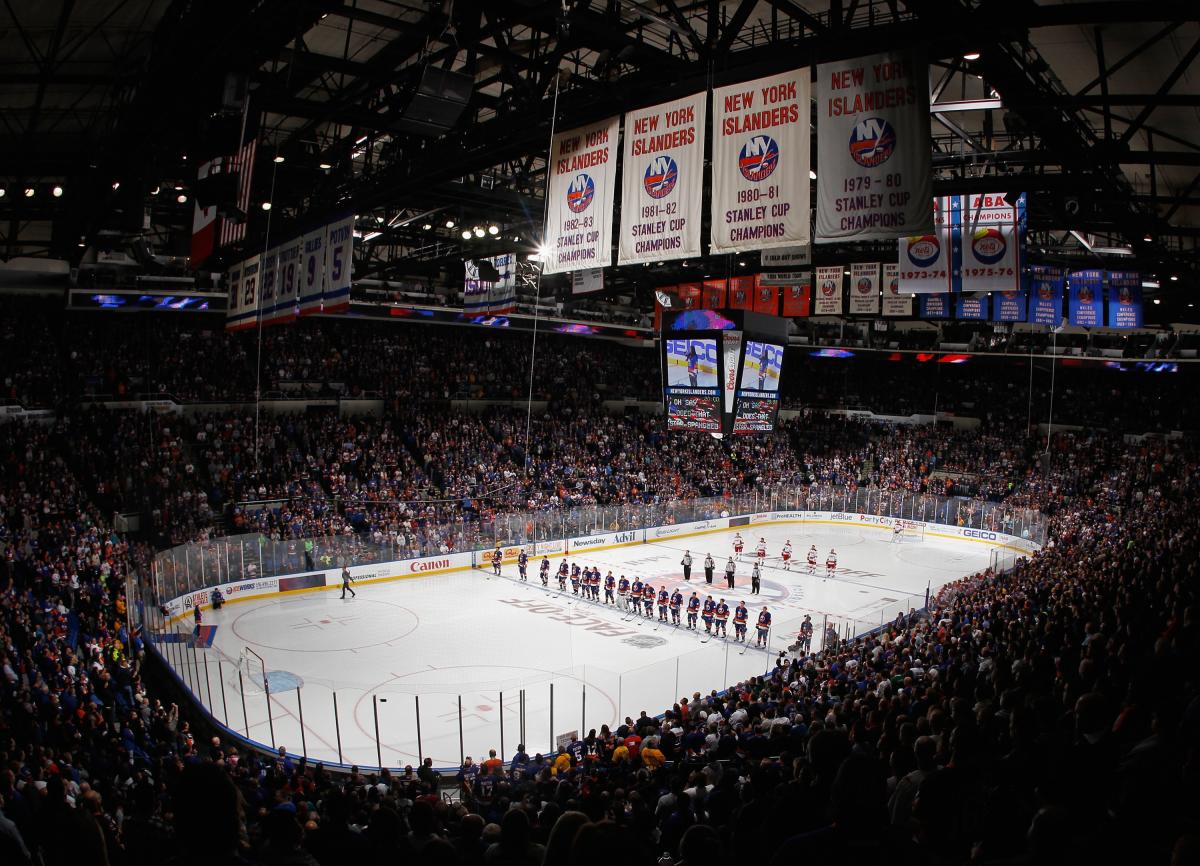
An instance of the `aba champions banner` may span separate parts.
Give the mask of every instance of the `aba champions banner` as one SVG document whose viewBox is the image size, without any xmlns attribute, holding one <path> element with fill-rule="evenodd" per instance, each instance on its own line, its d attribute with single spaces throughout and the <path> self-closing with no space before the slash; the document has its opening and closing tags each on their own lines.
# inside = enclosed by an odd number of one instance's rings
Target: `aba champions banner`
<svg viewBox="0 0 1200 866">
<path fill-rule="evenodd" d="M 627 113 L 624 124 L 622 203 L 618 262 L 623 265 L 692 257 L 701 255 L 701 212 L 703 189 L 705 115 L 707 94 L 702 92 L 679 100 Z"/>
<path fill-rule="evenodd" d="M 1021 288 L 1020 227 L 1025 220 L 1025 195 L 1021 194 L 1010 204 L 1002 194 L 966 195 L 961 205 L 961 219 L 963 228 L 962 291 L 990 291 L 1015 292 Z"/>
<path fill-rule="evenodd" d="M 899 287 L 898 265 L 894 263 L 884 263 L 882 279 L 882 315 L 887 316 L 899 316 L 906 317 L 912 315 L 912 297 L 910 293 L 901 294 Z"/>
<path fill-rule="evenodd" d="M 897 50 L 818 66 L 818 160 L 816 242 L 883 239 L 929 234 L 933 229 L 928 204 L 932 196 L 928 64 L 914 52 Z"/>
<path fill-rule="evenodd" d="M 591 125 L 561 133 L 553 137 L 549 162 L 551 175 L 549 185 L 545 239 L 546 250 L 543 265 L 544 273 L 563 273 L 585 268 L 604 267 L 611 264 L 611 238 L 620 118 L 613 117 Z"/>
<path fill-rule="evenodd" d="M 809 242 L 809 191 L 810 143 L 809 72 L 806 68 L 714 90 L 713 98 L 711 235 L 710 252 L 723 253 L 803 245 Z"/>
<path fill-rule="evenodd" d="M 851 267 L 849 313 L 860 315 L 874 315 L 879 313 L 879 290 L 880 268 L 879 263 L 853 263 Z"/>
</svg>

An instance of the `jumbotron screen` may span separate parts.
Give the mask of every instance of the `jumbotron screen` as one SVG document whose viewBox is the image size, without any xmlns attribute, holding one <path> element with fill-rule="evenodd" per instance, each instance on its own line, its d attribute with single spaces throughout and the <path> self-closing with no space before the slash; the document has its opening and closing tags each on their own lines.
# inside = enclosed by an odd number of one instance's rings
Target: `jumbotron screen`
<svg viewBox="0 0 1200 866">
<path fill-rule="evenodd" d="M 719 433 L 723 429 L 720 401 L 720 366 L 716 340 L 710 337 L 670 339 L 665 341 L 664 361 L 666 369 L 665 399 L 668 429 Z"/>
<path fill-rule="evenodd" d="M 743 434 L 769 432 L 774 429 L 779 406 L 779 392 L 784 350 L 782 345 L 747 339 L 744 344 L 739 383 L 736 398 L 733 434 Z"/>
</svg>

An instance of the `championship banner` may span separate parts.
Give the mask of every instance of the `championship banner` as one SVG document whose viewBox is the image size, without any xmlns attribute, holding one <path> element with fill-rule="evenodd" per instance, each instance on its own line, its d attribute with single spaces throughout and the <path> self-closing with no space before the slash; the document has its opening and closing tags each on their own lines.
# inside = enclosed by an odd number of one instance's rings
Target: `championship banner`
<svg viewBox="0 0 1200 866">
<path fill-rule="evenodd" d="M 818 316 L 829 315 L 840 315 L 843 311 L 842 287 L 843 267 L 839 265 L 830 267 L 816 267 L 816 288 L 813 314 Z"/>
<path fill-rule="evenodd" d="M 1021 274 L 1019 248 L 1019 235 L 1015 224 L 983 226 L 965 223 L 963 231 L 964 237 L 964 247 L 962 267 L 962 291 L 1017 291 L 1020 287 Z"/>
<path fill-rule="evenodd" d="M 704 280 L 702 294 L 702 306 L 707 309 L 725 309 L 728 284 L 726 279 L 710 280 Z"/>
<path fill-rule="evenodd" d="M 892 317 L 907 317 L 912 315 L 913 305 L 913 299 L 911 294 L 901 294 L 899 288 L 898 265 L 894 263 L 884 263 L 882 270 L 883 295 L 882 300 L 882 315 Z"/>
<path fill-rule="evenodd" d="M 811 315 L 811 274 L 796 275 L 796 282 L 787 286 L 781 286 L 782 306 L 782 316 L 787 317 L 807 317 Z"/>
<path fill-rule="evenodd" d="M 988 320 L 988 297 L 986 293 L 978 294 L 961 294 L 956 296 L 956 318 L 963 320 Z"/>
<path fill-rule="evenodd" d="M 242 264 L 238 263 L 230 267 L 226 274 L 227 294 L 227 315 L 226 330 L 236 330 L 242 307 L 241 278 Z"/>
<path fill-rule="evenodd" d="M 1098 270 L 1072 271 L 1068 278 L 1069 291 L 1069 324 L 1085 327 L 1102 327 L 1104 323 L 1102 300 L 1104 271 Z"/>
<path fill-rule="evenodd" d="M 942 319 L 950 317 L 950 305 L 952 296 L 948 293 L 927 293 L 919 295 L 919 319 Z"/>
<path fill-rule="evenodd" d="M 882 239 L 931 234 L 934 228 L 928 208 L 932 192 L 928 64 L 914 51 L 901 50 L 819 65 L 817 74 L 818 136 L 818 161 L 816 239 L 817 243 Z"/>
<path fill-rule="evenodd" d="M 876 263 L 852 263 L 851 268 L 849 299 L 849 313 L 853 315 L 877 315 L 879 311 L 879 291 L 880 265 Z"/>
<path fill-rule="evenodd" d="M 551 174 L 549 185 L 543 274 L 551 274 L 610 265 L 614 191 L 616 183 L 617 147 L 620 119 L 615 116 L 594 124 L 557 134 L 552 141 L 549 163 Z"/>
<path fill-rule="evenodd" d="M 302 239 L 297 237 L 281 244 L 278 250 L 277 300 L 268 320 L 273 323 L 284 323 L 296 319 L 301 273 Z"/>
<path fill-rule="evenodd" d="M 321 312 L 324 292 L 325 266 L 324 248 L 326 236 L 326 226 L 322 227 L 306 234 L 302 237 L 302 251 L 300 285 L 299 312 L 301 316 L 309 315 Z"/>
<path fill-rule="evenodd" d="M 769 315 L 779 315 L 779 286 L 758 283 L 756 279 L 754 303 L 754 312 Z"/>
<path fill-rule="evenodd" d="M 322 306 L 324 313 L 343 311 L 349 307 L 352 276 L 352 258 L 354 219 L 353 213 L 335 218 L 327 227 L 325 246 L 325 277 Z"/>
<path fill-rule="evenodd" d="M 702 92 L 675 101 L 626 113 L 624 125 L 622 200 L 618 263 L 623 265 L 701 256 L 701 213 L 703 190 L 705 116 L 707 93 Z"/>
<path fill-rule="evenodd" d="M 1004 322 L 1026 322 L 1027 294 L 1023 289 L 1017 291 L 1007 291 L 996 293 L 993 297 L 993 321 Z"/>
<path fill-rule="evenodd" d="M 678 285 L 677 292 L 683 309 L 697 309 L 701 307 L 702 285 L 697 283 L 686 283 Z"/>
<path fill-rule="evenodd" d="M 595 268 L 571 272 L 571 286 L 573 295 L 588 294 L 604 290 L 603 268 Z"/>
<path fill-rule="evenodd" d="M 729 277 L 729 309 L 734 310 L 754 310 L 754 277 Z"/>
<path fill-rule="evenodd" d="M 810 208 L 810 142 L 809 69 L 804 68 L 773 76 L 716 89 L 713 94 L 711 235 L 710 252 L 714 254 L 804 245 L 809 242 Z"/>
<path fill-rule="evenodd" d="M 1143 328 L 1143 301 L 1140 274 L 1131 272 L 1110 272 L 1108 276 L 1109 283 L 1108 298 L 1108 326 L 1115 328 Z"/>
<path fill-rule="evenodd" d="M 1054 326 L 1060 325 L 1062 319 L 1063 273 L 1060 268 L 1040 265 L 1031 265 L 1029 269 L 1031 286 L 1028 317 L 1030 323 Z"/>
</svg>

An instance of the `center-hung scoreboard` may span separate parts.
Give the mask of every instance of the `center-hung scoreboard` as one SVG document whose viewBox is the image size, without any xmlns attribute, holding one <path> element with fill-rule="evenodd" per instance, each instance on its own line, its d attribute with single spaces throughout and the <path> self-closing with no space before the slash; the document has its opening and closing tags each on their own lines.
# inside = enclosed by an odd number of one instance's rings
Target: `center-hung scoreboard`
<svg viewBox="0 0 1200 866">
<path fill-rule="evenodd" d="M 740 310 L 689 310 L 664 315 L 660 337 L 665 411 L 669 430 L 741 435 L 773 431 L 779 408 L 781 375 L 787 336 L 787 319 Z"/>
</svg>

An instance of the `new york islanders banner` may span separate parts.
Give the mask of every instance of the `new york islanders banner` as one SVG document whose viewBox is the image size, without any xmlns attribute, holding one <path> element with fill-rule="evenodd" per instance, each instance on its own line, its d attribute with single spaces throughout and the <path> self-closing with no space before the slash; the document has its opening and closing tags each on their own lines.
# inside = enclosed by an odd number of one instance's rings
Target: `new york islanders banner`
<svg viewBox="0 0 1200 866">
<path fill-rule="evenodd" d="M 754 304 L 754 294 L 755 278 L 741 276 L 729 278 L 729 295 L 728 304 L 731 309 L 753 310 Z"/>
<path fill-rule="evenodd" d="M 1031 287 L 1029 295 L 1028 322 L 1036 324 L 1058 326 L 1062 318 L 1062 301 L 1064 286 L 1063 272 L 1060 268 L 1042 265 L 1031 265 L 1029 269 Z"/>
<path fill-rule="evenodd" d="M 879 313 L 879 287 L 880 267 L 878 263 L 853 263 L 851 267 L 849 313 L 860 315 L 874 315 Z"/>
<path fill-rule="evenodd" d="M 782 299 L 782 316 L 787 317 L 807 317 L 811 315 L 811 300 L 812 296 L 811 285 L 811 274 L 798 274 L 794 276 L 794 282 L 780 287 Z"/>
<path fill-rule="evenodd" d="M 1069 321 L 1071 325 L 1087 327 L 1103 327 L 1103 306 L 1102 301 L 1104 272 L 1100 270 L 1090 270 L 1072 271 L 1068 276 L 1069 294 Z"/>
<path fill-rule="evenodd" d="M 1108 295 L 1108 326 L 1115 328 L 1139 328 L 1143 326 L 1142 291 L 1140 274 L 1135 272 L 1109 272 L 1108 277 L 1109 286 Z"/>
<path fill-rule="evenodd" d="M 818 146 L 816 242 L 885 239 L 932 233 L 933 227 L 928 208 L 932 192 L 928 64 L 914 52 L 901 50 L 819 65 L 817 74 Z"/>
<path fill-rule="evenodd" d="M 700 256 L 701 252 L 701 211 L 703 191 L 705 113 L 707 94 L 703 92 L 675 101 L 626 113 L 624 124 L 621 217 L 618 263 L 623 265 Z"/>
<path fill-rule="evenodd" d="M 887 316 L 907 317 L 912 315 L 913 301 L 911 293 L 901 294 L 899 287 L 898 265 L 894 263 L 884 263 L 882 279 L 883 292 L 882 299 L 882 315 Z"/>
<path fill-rule="evenodd" d="M 725 253 L 802 245 L 809 243 L 810 89 L 808 68 L 716 89 L 713 96 L 711 233 L 710 252 Z"/>
<path fill-rule="evenodd" d="M 993 321 L 1004 322 L 1026 322 L 1027 300 L 1026 293 L 1024 289 L 1015 291 L 1005 291 L 997 293 L 993 296 Z"/>
<path fill-rule="evenodd" d="M 842 289 L 843 267 L 839 266 L 823 267 L 816 268 L 816 287 L 813 314 L 818 316 L 825 315 L 839 315 L 843 312 Z"/>
<path fill-rule="evenodd" d="M 617 179 L 617 153 L 620 119 L 615 116 L 597 123 L 557 134 L 552 141 L 549 163 L 550 176 L 543 272 L 549 274 L 611 265 L 611 254 L 614 192 Z"/>
</svg>

